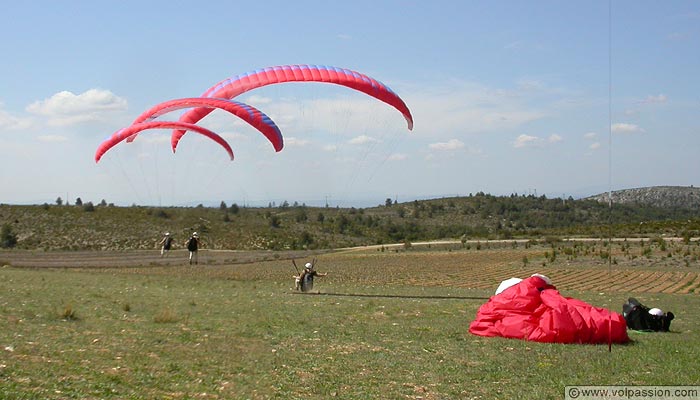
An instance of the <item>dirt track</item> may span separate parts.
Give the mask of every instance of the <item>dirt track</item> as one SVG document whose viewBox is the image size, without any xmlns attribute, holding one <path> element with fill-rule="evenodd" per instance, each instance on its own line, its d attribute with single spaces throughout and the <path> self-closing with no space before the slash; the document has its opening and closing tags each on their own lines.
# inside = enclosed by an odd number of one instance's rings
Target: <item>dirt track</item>
<svg viewBox="0 0 700 400">
<path fill-rule="evenodd" d="M 174 250 L 162 258 L 158 250 L 136 250 L 132 251 L 57 251 L 53 252 L 31 251 L 0 251 L 0 265 L 7 264 L 18 267 L 42 268 L 80 268 L 103 267 L 134 267 L 157 266 L 175 266 L 188 264 L 188 252 L 184 250 Z M 235 264 L 278 259 L 287 259 L 307 257 L 323 252 L 297 251 L 280 252 L 209 250 L 205 249 L 199 251 L 199 263 L 208 265 Z"/>
</svg>

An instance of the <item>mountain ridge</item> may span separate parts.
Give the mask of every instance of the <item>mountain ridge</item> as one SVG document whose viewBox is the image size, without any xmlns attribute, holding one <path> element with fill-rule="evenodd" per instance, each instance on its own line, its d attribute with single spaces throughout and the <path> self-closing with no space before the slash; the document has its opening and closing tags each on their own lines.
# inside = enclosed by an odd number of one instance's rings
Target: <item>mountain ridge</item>
<svg viewBox="0 0 700 400">
<path fill-rule="evenodd" d="M 612 194 L 613 204 L 637 204 L 665 208 L 680 208 L 685 209 L 700 210 L 700 188 L 692 186 L 654 186 L 617 190 L 610 193 L 603 193 L 587 197 L 586 199 L 607 203 Z"/>
</svg>

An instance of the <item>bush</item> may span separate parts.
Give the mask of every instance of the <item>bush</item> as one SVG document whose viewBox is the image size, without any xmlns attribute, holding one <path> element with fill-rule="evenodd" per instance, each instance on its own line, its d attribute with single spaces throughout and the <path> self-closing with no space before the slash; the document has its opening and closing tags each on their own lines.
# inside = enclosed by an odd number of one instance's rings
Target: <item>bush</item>
<svg viewBox="0 0 700 400">
<path fill-rule="evenodd" d="M 8 224 L 3 224 L 0 230 L 0 247 L 5 248 L 10 248 L 14 247 L 17 243 L 17 236 L 12 231 L 12 227 Z"/>
<path fill-rule="evenodd" d="M 66 304 L 61 312 L 59 312 L 59 317 L 64 320 L 69 321 L 75 321 L 79 319 L 76 314 L 72 304 Z"/>
<path fill-rule="evenodd" d="M 173 310 L 169 308 L 164 308 L 159 311 L 154 317 L 154 322 L 159 323 L 174 323 L 179 321 L 177 313 Z"/>
</svg>

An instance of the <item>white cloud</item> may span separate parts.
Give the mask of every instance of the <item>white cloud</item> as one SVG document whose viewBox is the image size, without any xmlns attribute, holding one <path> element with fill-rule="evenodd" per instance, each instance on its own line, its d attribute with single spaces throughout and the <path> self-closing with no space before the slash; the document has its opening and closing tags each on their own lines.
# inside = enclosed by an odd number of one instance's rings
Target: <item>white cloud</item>
<svg viewBox="0 0 700 400">
<path fill-rule="evenodd" d="M 348 143 L 350 144 L 357 145 L 361 145 L 371 143 L 377 143 L 381 142 L 377 139 L 366 135 L 361 135 L 351 139 Z"/>
<path fill-rule="evenodd" d="M 506 49 L 510 50 L 511 49 L 519 49 L 523 47 L 524 45 L 523 41 L 517 40 L 506 44 L 503 48 Z"/>
<path fill-rule="evenodd" d="M 583 135 L 583 137 L 586 139 L 595 139 L 597 137 L 597 133 L 595 132 L 588 132 Z"/>
<path fill-rule="evenodd" d="M 170 145 L 171 141 L 171 134 L 163 130 L 155 130 L 147 134 L 140 134 L 136 140 L 142 141 L 149 144 L 166 144 Z M 150 157 L 150 154 L 147 155 Z"/>
<path fill-rule="evenodd" d="M 461 141 L 457 139 L 452 139 L 446 142 L 441 142 L 429 144 L 429 148 L 432 150 L 443 151 L 452 151 L 461 149 L 465 147 L 465 144 Z"/>
<path fill-rule="evenodd" d="M 322 148 L 323 151 L 329 152 L 333 152 L 338 150 L 338 147 L 335 145 L 330 144 L 328 145 L 324 145 Z"/>
<path fill-rule="evenodd" d="M 612 132 L 617 133 L 637 133 L 644 132 L 644 130 L 637 125 L 636 124 L 622 123 L 616 123 L 611 126 Z"/>
<path fill-rule="evenodd" d="M 517 148 L 534 147 L 540 147 L 548 143 L 552 144 L 557 143 L 563 140 L 561 136 L 557 134 L 553 134 L 549 136 L 546 140 L 540 137 L 522 134 L 517 137 L 513 143 L 513 147 Z"/>
<path fill-rule="evenodd" d="M 248 104 L 256 106 L 260 105 L 269 104 L 272 102 L 272 99 L 269 97 L 262 96 L 254 94 L 247 97 L 246 98 L 245 103 Z"/>
<path fill-rule="evenodd" d="M 521 82 L 519 86 L 511 90 L 489 87 L 474 83 L 456 81 L 449 85 L 434 86 L 427 90 L 416 90 L 403 96 L 413 113 L 417 134 L 446 140 L 451 136 L 470 134 L 499 133 L 520 129 L 525 124 L 545 118 L 552 109 L 545 106 L 533 106 L 533 104 L 542 104 L 538 96 L 543 96 L 536 87 L 542 85 L 533 81 Z M 530 101 L 533 97 L 538 97 L 537 101 Z M 430 121 L 429 125 L 420 121 Z"/>
<path fill-rule="evenodd" d="M 516 139 L 513 144 L 515 148 L 520 148 L 534 146 L 538 146 L 542 143 L 542 139 L 538 137 L 529 135 L 521 134 Z"/>
<path fill-rule="evenodd" d="M 63 142 L 67 141 L 67 137 L 60 135 L 41 135 L 43 136 L 38 136 L 38 140 L 44 142 L 50 142 L 52 143 Z"/>
<path fill-rule="evenodd" d="M 541 90 L 546 89 L 545 85 L 540 81 L 539 80 L 531 79 L 520 79 L 517 83 L 519 89 L 520 89 L 528 91 L 535 90 Z"/>
<path fill-rule="evenodd" d="M 55 94 L 47 99 L 35 102 L 26 107 L 26 111 L 38 115 L 43 116 L 48 118 L 48 124 L 54 126 L 64 126 L 89 121 L 100 120 L 102 115 L 107 112 L 122 111 L 127 108 L 127 101 L 115 95 L 111 92 L 107 90 L 97 89 L 91 89 L 83 93 L 77 95 L 68 91 L 63 91 Z"/>
<path fill-rule="evenodd" d="M 16 117 L 5 111 L 0 109 L 0 128 L 14 130 L 24 129 L 28 128 L 32 126 L 32 121 L 29 119 Z"/>
<path fill-rule="evenodd" d="M 409 155 L 405 154 L 396 153 L 391 155 L 388 158 L 389 161 L 400 161 L 405 160 L 409 157 L 407 156 Z"/>
<path fill-rule="evenodd" d="M 594 150 L 596 150 L 600 148 L 601 146 L 602 145 L 598 142 L 593 142 L 589 147 L 589 149 Z"/>
<path fill-rule="evenodd" d="M 662 94 L 660 94 L 656 96 L 652 95 L 648 95 L 645 99 L 641 101 L 641 103 L 646 104 L 664 103 L 668 100 L 666 95 Z"/>
<path fill-rule="evenodd" d="M 295 137 L 288 137 L 284 139 L 285 146 L 296 147 L 302 147 L 307 145 L 311 142 L 309 140 L 297 138 Z"/>
<path fill-rule="evenodd" d="M 219 131 L 217 128 L 216 132 L 219 132 L 220 136 L 225 139 L 234 142 L 248 140 L 250 136 L 234 131 Z"/>
<path fill-rule="evenodd" d="M 348 34 L 338 34 L 337 37 L 342 40 L 351 40 L 352 38 L 352 36 Z"/>
</svg>

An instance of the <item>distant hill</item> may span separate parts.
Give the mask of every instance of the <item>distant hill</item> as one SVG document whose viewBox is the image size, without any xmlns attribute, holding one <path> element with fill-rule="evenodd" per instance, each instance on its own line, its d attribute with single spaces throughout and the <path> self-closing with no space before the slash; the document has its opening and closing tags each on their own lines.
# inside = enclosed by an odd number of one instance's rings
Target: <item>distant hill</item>
<svg viewBox="0 0 700 400">
<path fill-rule="evenodd" d="M 679 186 L 656 186 L 652 187 L 637 188 L 614 191 L 612 193 L 613 204 L 642 205 L 665 208 L 700 210 L 700 188 Z M 608 193 L 604 193 L 588 197 L 589 200 L 596 200 L 605 203 L 608 201 Z"/>
<path fill-rule="evenodd" d="M 208 250 L 312 250 L 442 239 L 484 239 L 549 238 L 563 236 L 596 237 L 609 234 L 613 224 L 615 234 L 621 237 L 660 235 L 683 237 L 700 237 L 700 189 L 660 187 L 614 192 L 615 201 L 621 204 L 611 208 L 606 205 L 607 194 L 597 196 L 602 200 L 549 198 L 545 196 L 524 195 L 496 196 L 480 192 L 474 195 L 399 203 L 388 201 L 385 205 L 368 208 L 313 207 L 285 202 L 278 206 L 252 207 L 227 206 L 223 201 L 219 207 L 146 207 L 142 206 L 118 207 L 106 203 L 74 205 L 0 205 L 0 247 L 42 251 L 57 250 L 111 250 L 156 249 L 165 231 L 175 238 L 176 248 L 180 248 L 193 231 L 199 232 Z"/>
</svg>

